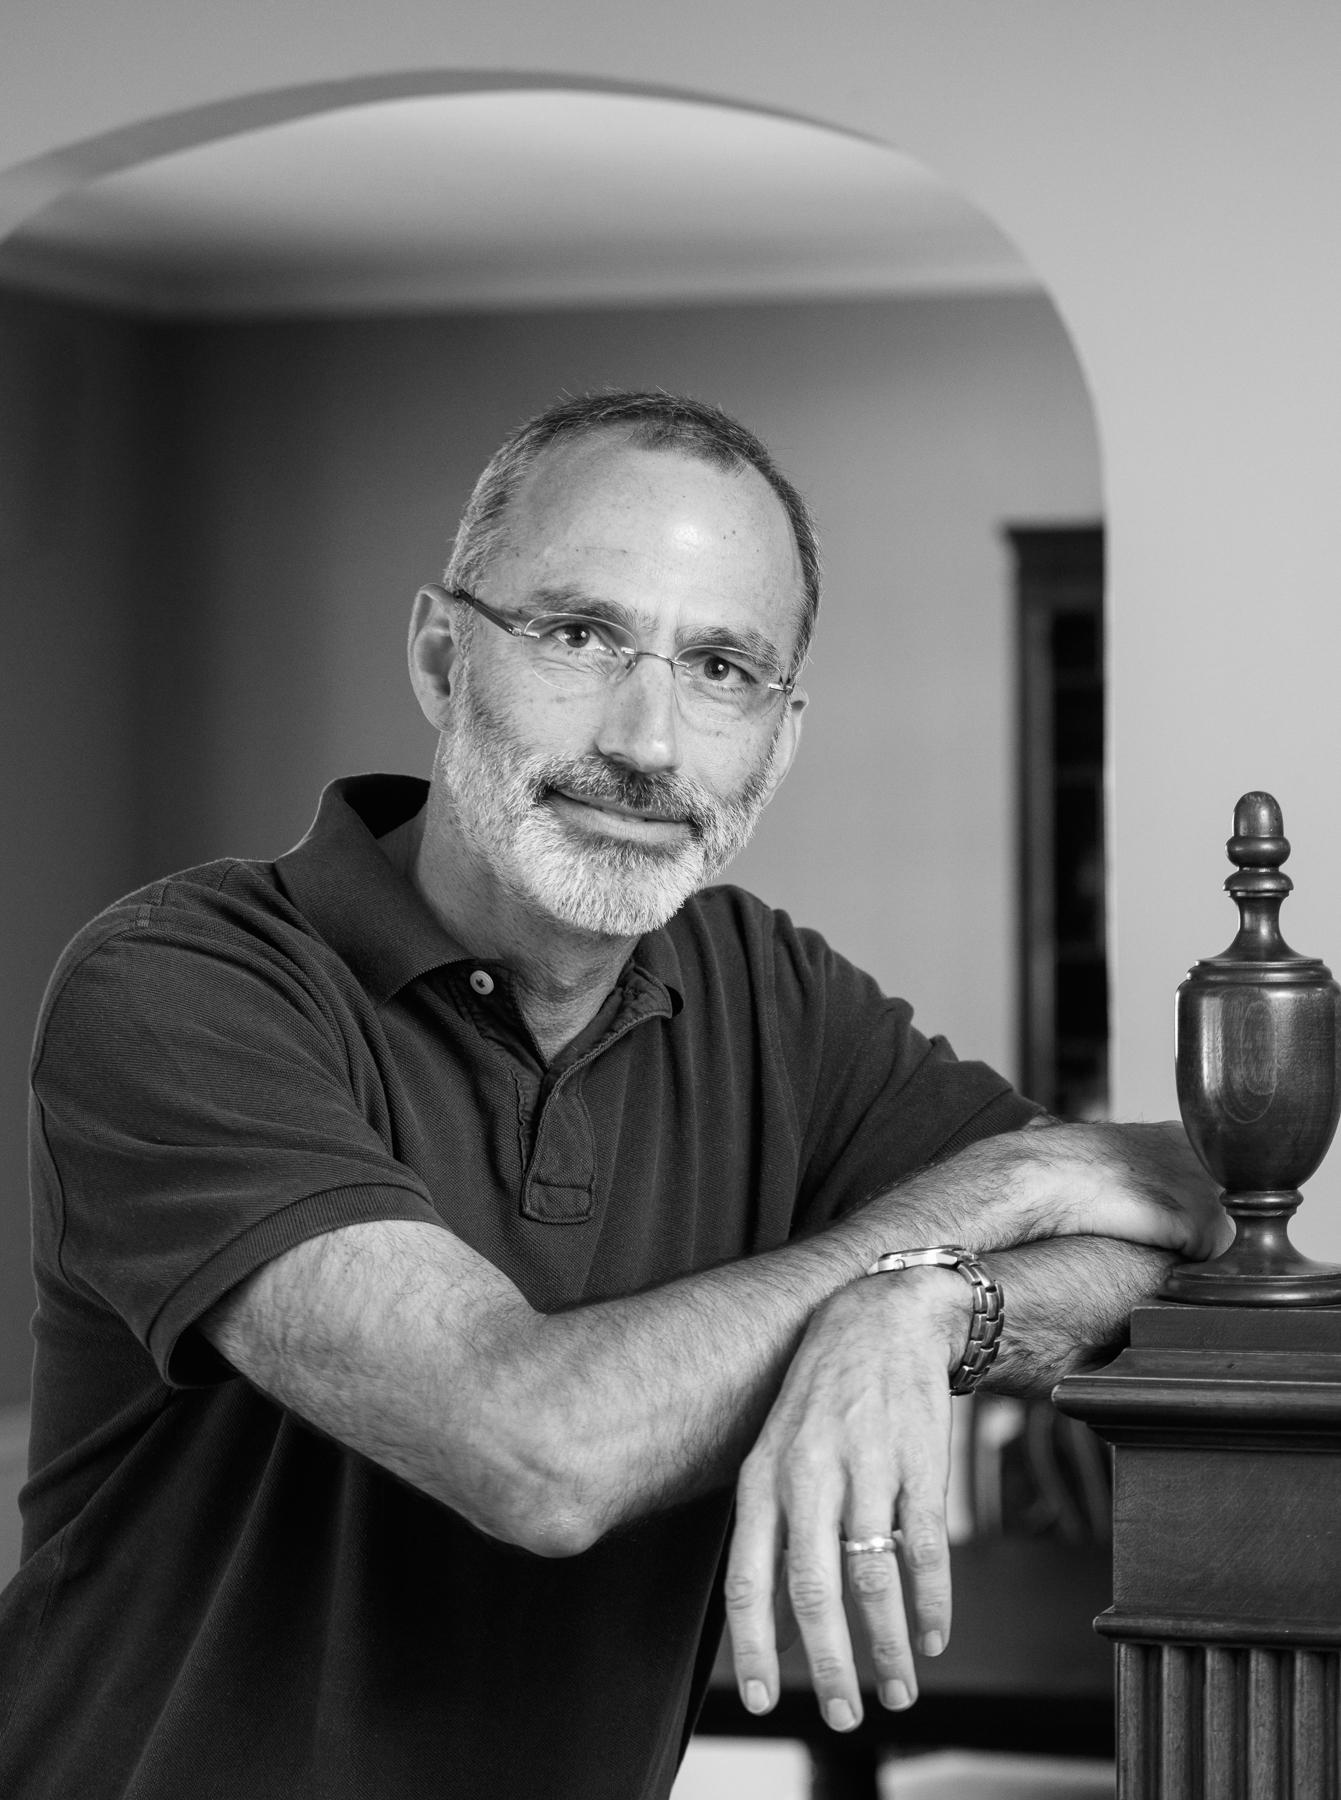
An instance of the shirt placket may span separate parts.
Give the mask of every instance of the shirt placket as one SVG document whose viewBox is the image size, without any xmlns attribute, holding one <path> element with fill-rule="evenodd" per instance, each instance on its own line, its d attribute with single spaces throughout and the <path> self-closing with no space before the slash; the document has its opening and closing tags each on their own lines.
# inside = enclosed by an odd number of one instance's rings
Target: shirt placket
<svg viewBox="0 0 1341 1800">
<path fill-rule="evenodd" d="M 598 1189 L 599 1155 L 597 1132 L 583 1096 L 583 1076 L 592 1063 L 635 1027 L 653 1018 L 671 1016 L 673 1010 L 662 985 L 635 969 L 626 980 L 618 1012 L 602 1036 L 570 1059 L 542 1070 L 504 970 L 477 964 L 466 974 L 457 995 L 482 1037 L 505 1055 L 513 1073 L 523 1165 L 520 1200 L 521 1216 L 543 1224 L 582 1224 L 593 1217 Z"/>
<path fill-rule="evenodd" d="M 523 1180 L 521 1210 L 525 1218 L 552 1224 L 579 1224 L 591 1219 L 595 1208 L 599 1169 L 598 1139 L 584 1098 L 583 1079 L 588 1067 L 630 1031 L 652 1018 L 670 1016 L 671 1008 L 663 991 L 637 976 L 633 978 L 610 1030 L 570 1062 L 548 1073 L 541 1085 L 534 1137 Z"/>
</svg>

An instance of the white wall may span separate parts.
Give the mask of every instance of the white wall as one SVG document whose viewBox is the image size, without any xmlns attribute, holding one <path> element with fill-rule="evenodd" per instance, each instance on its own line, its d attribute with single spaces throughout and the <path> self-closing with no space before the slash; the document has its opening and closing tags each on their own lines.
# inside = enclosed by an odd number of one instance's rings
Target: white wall
<svg viewBox="0 0 1341 1800">
<path fill-rule="evenodd" d="M 787 109 L 869 133 L 921 157 L 982 204 L 1016 239 L 1057 298 L 1093 387 L 1103 440 L 1111 561 L 1119 1106 L 1128 1111 L 1170 1111 L 1170 994 L 1188 960 L 1226 940 L 1218 851 L 1237 792 L 1260 783 L 1276 788 L 1300 848 L 1291 935 L 1305 948 L 1338 957 L 1332 896 L 1341 891 L 1341 834 L 1335 830 L 1338 509 L 1334 500 L 1341 457 L 1341 182 L 1341 11 L 1329 0 L 1179 0 L 1011 0 L 835 0 L 821 8 L 785 0 L 682 0 L 674 7 L 631 9 L 621 0 L 575 0 L 543 10 L 521 0 L 445 8 L 436 0 L 391 0 L 372 10 L 352 0 L 238 0 L 226 10 L 164 8 L 154 0 L 52 0 L 9 36 L 0 113 L 0 170 L 0 205 L 13 217 L 80 171 L 141 152 L 144 118 L 218 104 L 227 123 L 233 97 L 317 82 L 437 87 L 498 72 L 661 85 Z M 1341 1247 L 1341 1220 L 1319 1218 L 1300 1237 Z M 96 153 L 60 159 L 63 148 L 106 132 Z M 163 142 L 214 129 L 186 122 Z"/>
</svg>

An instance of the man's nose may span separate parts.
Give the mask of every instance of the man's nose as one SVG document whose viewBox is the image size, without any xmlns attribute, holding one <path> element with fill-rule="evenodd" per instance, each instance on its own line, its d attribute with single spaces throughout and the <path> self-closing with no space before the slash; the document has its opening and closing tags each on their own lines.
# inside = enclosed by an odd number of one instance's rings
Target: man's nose
<svg viewBox="0 0 1341 1800">
<path fill-rule="evenodd" d="M 629 670 L 608 690 L 595 748 L 616 763 L 641 772 L 669 772 L 678 768 L 681 760 L 679 707 L 675 691 L 676 674 L 668 659 L 642 651 Z"/>
</svg>

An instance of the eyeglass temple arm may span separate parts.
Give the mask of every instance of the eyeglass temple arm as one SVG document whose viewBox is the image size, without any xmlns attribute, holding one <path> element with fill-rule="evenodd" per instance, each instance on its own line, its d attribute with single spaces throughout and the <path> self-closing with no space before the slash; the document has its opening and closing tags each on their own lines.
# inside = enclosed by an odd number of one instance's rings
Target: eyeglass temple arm
<svg viewBox="0 0 1341 1800">
<path fill-rule="evenodd" d="M 526 637 L 528 633 L 525 627 L 515 624 L 476 596 L 461 588 L 449 589 L 437 581 L 423 584 L 419 590 L 419 594 L 428 594 L 440 601 L 458 600 L 465 602 L 510 635 L 517 637 Z"/>
</svg>

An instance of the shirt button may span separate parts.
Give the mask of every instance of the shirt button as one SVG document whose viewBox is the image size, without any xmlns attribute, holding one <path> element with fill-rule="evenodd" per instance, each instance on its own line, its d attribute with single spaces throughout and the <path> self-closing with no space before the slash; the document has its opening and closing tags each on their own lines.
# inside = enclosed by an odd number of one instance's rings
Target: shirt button
<svg viewBox="0 0 1341 1800">
<path fill-rule="evenodd" d="M 476 993 L 485 996 L 492 993 L 495 985 L 493 979 L 487 971 L 478 968 L 470 974 L 469 981 L 470 985 Z"/>
</svg>

